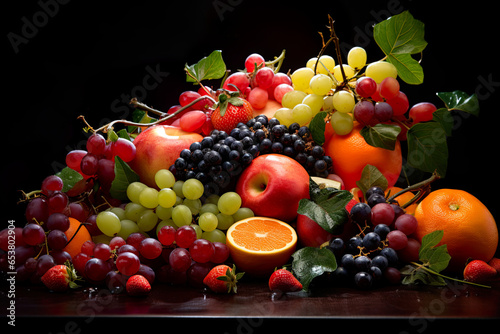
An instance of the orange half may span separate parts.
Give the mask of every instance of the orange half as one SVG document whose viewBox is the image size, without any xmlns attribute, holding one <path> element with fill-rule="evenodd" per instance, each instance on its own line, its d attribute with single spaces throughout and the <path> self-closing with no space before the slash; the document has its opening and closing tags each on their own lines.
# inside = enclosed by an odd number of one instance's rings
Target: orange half
<svg viewBox="0 0 500 334">
<path fill-rule="evenodd" d="M 263 276 L 270 275 L 275 269 L 287 264 L 296 247 L 297 241 L 297 235 L 294 229 L 288 224 L 284 222 L 273 218 L 263 217 L 251 217 L 237 222 L 230 227 L 226 234 L 226 243 L 229 248 L 231 256 L 238 270 L 253 276 Z"/>
</svg>

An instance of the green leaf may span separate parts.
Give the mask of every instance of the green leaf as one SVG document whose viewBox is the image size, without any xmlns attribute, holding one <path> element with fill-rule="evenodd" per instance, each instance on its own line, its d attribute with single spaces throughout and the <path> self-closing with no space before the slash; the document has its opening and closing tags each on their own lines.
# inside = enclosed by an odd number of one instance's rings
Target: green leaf
<svg viewBox="0 0 500 334">
<path fill-rule="evenodd" d="M 459 110 L 478 116 L 479 114 L 479 104 L 477 96 L 473 94 L 469 96 L 468 94 L 462 91 L 457 90 L 452 92 L 439 92 L 436 94 L 445 104 L 448 110 Z"/>
<path fill-rule="evenodd" d="M 372 146 L 390 150 L 394 150 L 397 142 L 397 137 L 402 129 L 399 126 L 387 124 L 382 124 L 380 123 L 374 126 L 367 126 L 363 127 L 360 133 L 368 144 Z"/>
<path fill-rule="evenodd" d="M 415 124 L 409 129 L 407 133 L 408 152 L 407 161 L 410 165 L 422 171 L 432 173 L 436 170 L 441 177 L 445 177 L 446 173 L 448 157 L 448 149 L 446 139 L 446 132 L 438 122 L 431 121 Z"/>
<path fill-rule="evenodd" d="M 348 219 L 348 213 L 345 207 L 352 198 L 352 194 L 345 190 L 339 190 L 332 188 L 326 188 L 320 189 L 319 187 L 314 181 L 310 180 L 310 199 L 304 199 L 300 200 L 297 213 L 305 215 L 314 221 L 329 233 L 338 234 L 342 231 L 344 225 Z"/>
<path fill-rule="evenodd" d="M 126 200 L 128 199 L 126 191 L 129 184 L 133 182 L 140 181 L 139 176 L 131 169 L 129 165 L 116 155 L 115 160 L 115 169 L 114 167 L 115 174 L 115 178 L 112 183 L 110 190 L 110 194 L 113 198 L 121 200 Z"/>
<path fill-rule="evenodd" d="M 315 277 L 320 276 L 326 272 L 332 272 L 336 270 L 337 266 L 336 260 L 334 254 L 329 250 L 325 248 L 305 247 L 292 254 L 293 260 L 292 265 L 292 269 L 297 278 L 301 283 L 305 291 L 308 291 L 310 284 Z"/>
<path fill-rule="evenodd" d="M 76 171 L 68 167 L 66 167 L 57 173 L 55 175 L 61 178 L 63 182 L 63 187 L 61 191 L 66 192 L 72 189 L 76 183 L 77 183 L 83 179 L 82 175 Z"/>
<path fill-rule="evenodd" d="M 309 129 L 311 133 L 313 140 L 319 145 L 323 145 L 325 141 L 325 135 L 324 137 L 325 127 L 325 118 L 327 114 L 326 112 L 320 112 L 314 116 L 309 125 Z"/>
<path fill-rule="evenodd" d="M 219 50 L 215 50 L 208 56 L 203 58 L 197 63 L 190 66 L 187 63 L 185 66 L 185 70 L 191 75 L 196 79 L 194 79 L 187 74 L 187 82 L 201 82 L 202 80 L 219 79 L 223 77 L 226 71 L 226 66 L 222 58 L 221 51 Z"/>
<path fill-rule="evenodd" d="M 419 252 L 419 260 L 426 265 L 432 270 L 439 272 L 445 269 L 448 265 L 451 257 L 448 253 L 446 244 L 437 246 L 441 240 L 444 234 L 444 230 L 438 230 L 425 235 L 422 239 L 421 246 Z"/>
<path fill-rule="evenodd" d="M 391 17 L 375 25 L 374 30 L 374 38 L 376 42 L 387 57 L 387 61 L 393 64 L 397 68 L 399 77 L 408 84 L 421 84 L 423 81 L 423 71 L 421 65 L 410 55 L 422 52 L 428 44 L 424 38 L 424 24 L 420 21 L 415 19 L 407 10 L 399 14 Z"/>
<path fill-rule="evenodd" d="M 385 191 L 388 186 L 388 182 L 384 175 L 378 170 L 375 166 L 367 164 L 363 169 L 361 179 L 355 183 L 363 193 L 364 195 L 368 189 L 372 187 L 377 186 L 381 188 Z"/>
<path fill-rule="evenodd" d="M 445 132 L 447 136 L 451 136 L 454 123 L 454 119 L 451 114 L 449 110 L 446 108 L 440 108 L 433 112 L 433 118 L 432 120 L 439 123 Z"/>
</svg>

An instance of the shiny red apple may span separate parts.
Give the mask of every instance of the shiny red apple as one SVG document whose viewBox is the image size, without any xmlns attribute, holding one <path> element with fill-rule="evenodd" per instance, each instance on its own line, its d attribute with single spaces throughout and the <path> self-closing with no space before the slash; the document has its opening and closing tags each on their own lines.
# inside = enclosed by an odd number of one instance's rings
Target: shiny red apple
<svg viewBox="0 0 500 334">
<path fill-rule="evenodd" d="M 156 187 L 154 176 L 159 169 L 168 169 L 175 161 L 179 156 L 181 151 L 188 148 L 194 142 L 202 141 L 203 137 L 200 134 L 184 131 L 177 127 L 165 125 L 156 125 L 146 129 L 138 135 L 134 141 L 136 148 L 136 157 L 129 163 L 131 167 L 140 177 L 140 181 L 151 187 Z"/>
<path fill-rule="evenodd" d="M 256 216 L 263 216 L 270 217 L 287 222 L 294 220 L 297 216 L 297 212 L 299 201 L 304 198 L 309 198 L 309 175 L 305 169 L 295 160 L 284 155 L 274 154 L 267 154 L 255 158 L 240 176 L 236 186 L 236 191 L 242 199 L 242 206 L 249 208 L 254 212 Z"/>
</svg>

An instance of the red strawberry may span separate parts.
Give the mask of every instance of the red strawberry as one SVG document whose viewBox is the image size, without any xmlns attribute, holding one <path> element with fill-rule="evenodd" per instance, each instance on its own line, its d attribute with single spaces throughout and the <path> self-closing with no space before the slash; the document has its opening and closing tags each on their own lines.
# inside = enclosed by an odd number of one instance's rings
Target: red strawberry
<svg viewBox="0 0 500 334">
<path fill-rule="evenodd" d="M 134 296 L 144 296 L 148 294 L 151 290 L 151 286 L 149 282 L 144 276 L 138 274 L 131 276 L 127 281 L 126 286 L 126 290 L 129 295 Z"/>
<path fill-rule="evenodd" d="M 49 269 L 41 278 L 41 280 L 46 287 L 53 291 L 62 292 L 66 291 L 69 288 L 76 288 L 80 286 L 74 282 L 79 279 L 73 266 L 67 261 L 67 265 L 57 265 Z"/>
<path fill-rule="evenodd" d="M 240 273 L 236 274 L 236 268 L 233 264 L 233 269 L 226 265 L 218 265 L 211 269 L 211 270 L 204 279 L 203 283 L 207 286 L 213 291 L 217 293 L 226 293 L 237 292 L 237 282 L 245 273 Z"/>
<path fill-rule="evenodd" d="M 487 263 L 492 267 L 497 271 L 497 276 L 500 276 L 500 259 L 498 258 L 493 258 Z"/>
<path fill-rule="evenodd" d="M 215 129 L 230 133 L 233 128 L 240 122 L 245 123 L 253 118 L 253 110 L 251 104 L 247 100 L 233 95 L 234 94 L 228 95 L 226 93 L 222 93 L 219 97 L 219 99 L 217 107 L 211 115 L 211 120 Z"/>
<path fill-rule="evenodd" d="M 497 270 L 484 261 L 480 260 L 473 260 L 465 267 L 463 275 L 465 280 L 475 283 L 480 283 L 489 281 L 497 275 Z"/>
<path fill-rule="evenodd" d="M 289 271 L 285 269 L 279 269 L 274 271 L 269 280 L 269 287 L 271 291 L 276 292 L 283 292 L 281 293 L 298 291 L 302 289 L 302 285 L 293 274 Z"/>
</svg>

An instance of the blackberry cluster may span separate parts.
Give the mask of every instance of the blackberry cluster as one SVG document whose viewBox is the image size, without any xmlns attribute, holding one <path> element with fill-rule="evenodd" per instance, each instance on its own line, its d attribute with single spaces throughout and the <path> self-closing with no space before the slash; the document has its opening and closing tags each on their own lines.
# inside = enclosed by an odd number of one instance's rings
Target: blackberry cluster
<svg viewBox="0 0 500 334">
<path fill-rule="evenodd" d="M 205 195 L 220 194 L 234 187 L 237 178 L 250 163 L 259 155 L 272 153 L 286 155 L 298 161 L 308 172 L 312 176 L 327 177 L 332 167 L 332 158 L 326 155 L 321 145 L 317 145 L 312 139 L 308 126 L 301 126 L 297 123 L 293 123 L 288 127 L 282 124 L 275 118 L 270 119 L 264 115 L 259 115 L 245 123 L 240 123 L 229 133 L 217 130 L 213 130 L 209 136 L 204 137 L 201 141 L 191 144 L 189 149 L 184 149 L 170 168 L 177 180 L 184 180 L 195 178 L 201 181 L 205 187 Z"/>
</svg>

